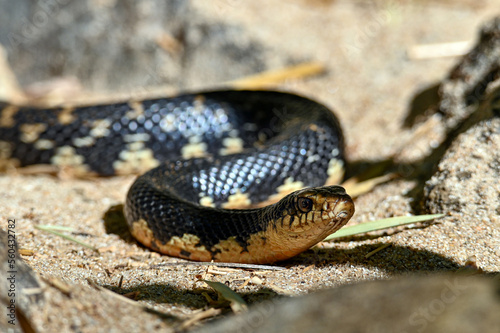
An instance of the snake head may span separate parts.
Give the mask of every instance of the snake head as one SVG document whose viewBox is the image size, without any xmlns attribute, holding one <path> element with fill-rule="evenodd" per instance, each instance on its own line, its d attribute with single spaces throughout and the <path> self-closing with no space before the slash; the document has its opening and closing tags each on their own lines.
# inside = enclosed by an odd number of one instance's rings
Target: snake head
<svg viewBox="0 0 500 333">
<path fill-rule="evenodd" d="M 273 227 L 267 230 L 265 262 L 272 262 L 286 259 L 294 256 L 308 249 L 339 229 L 347 223 L 354 213 L 354 202 L 341 186 L 324 186 L 322 187 L 308 188 L 294 192 L 286 196 L 273 206 L 269 206 L 273 212 Z"/>
<path fill-rule="evenodd" d="M 333 233 L 339 229 L 347 223 L 354 213 L 354 204 L 350 196 L 346 193 L 344 188 L 340 186 L 325 186 L 321 187 L 308 188 L 291 193 L 280 201 L 279 205 L 280 217 L 276 219 L 275 230 L 279 235 L 278 237 L 292 247 L 292 243 L 303 251 L 324 239 L 328 235 Z"/>
</svg>

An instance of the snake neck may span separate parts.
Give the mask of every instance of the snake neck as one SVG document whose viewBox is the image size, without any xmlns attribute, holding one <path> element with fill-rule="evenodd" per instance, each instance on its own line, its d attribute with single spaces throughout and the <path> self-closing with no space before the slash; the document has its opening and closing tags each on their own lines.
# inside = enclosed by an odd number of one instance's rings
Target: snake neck
<svg viewBox="0 0 500 333">
<path fill-rule="evenodd" d="M 146 176 L 145 180 L 139 178 L 131 188 L 125 207 L 125 213 L 133 236 L 145 245 L 159 252 L 169 255 L 194 260 L 251 263 L 270 263 L 290 258 L 314 245 L 344 224 L 335 225 L 333 230 L 331 226 L 332 217 L 324 221 L 320 215 L 299 214 L 291 209 L 293 196 L 291 195 L 275 204 L 261 208 L 238 210 L 225 209 L 200 206 L 179 197 L 174 193 L 168 191 L 155 189 Z M 153 197 L 157 209 L 151 209 L 150 203 Z"/>
</svg>

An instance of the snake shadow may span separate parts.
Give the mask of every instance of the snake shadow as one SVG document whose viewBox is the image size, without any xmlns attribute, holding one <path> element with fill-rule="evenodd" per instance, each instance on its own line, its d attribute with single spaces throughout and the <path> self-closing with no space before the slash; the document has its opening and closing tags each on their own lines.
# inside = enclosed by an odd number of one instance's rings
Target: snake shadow
<svg viewBox="0 0 500 333">
<path fill-rule="evenodd" d="M 130 244 L 135 243 L 139 244 L 131 234 L 123 212 L 124 204 L 119 204 L 110 207 L 104 214 L 102 218 L 103 220 L 103 225 L 107 234 L 114 234 L 118 236 L 127 243 Z"/>
<path fill-rule="evenodd" d="M 314 265 L 319 268 L 329 266 L 355 265 L 380 269 L 385 271 L 394 276 L 405 275 L 409 273 L 432 273 L 455 272 L 467 267 L 432 251 L 415 249 L 408 246 L 401 246 L 393 245 L 385 249 L 384 260 L 380 260 L 378 253 L 366 259 L 366 254 L 386 243 L 379 242 L 374 244 L 362 245 L 352 249 L 329 249 L 309 250 L 289 260 L 276 264 L 285 268 Z M 187 283 L 193 286 L 189 288 L 180 288 L 167 283 L 154 283 L 141 284 L 126 288 L 119 287 L 109 284 L 103 284 L 102 286 L 116 293 L 130 297 L 135 300 L 148 301 L 157 304 L 183 305 L 192 309 L 205 309 L 209 306 L 221 307 L 223 310 L 222 315 L 230 311 L 227 303 L 213 304 L 205 295 L 216 301 L 218 297 L 216 292 L 197 283 L 196 272 L 200 272 L 200 267 L 193 261 L 193 269 L 189 269 L 193 274 L 186 275 Z M 292 297 L 280 294 L 270 288 L 264 286 L 257 290 L 245 292 L 236 292 L 250 305 L 273 299 Z M 147 308 L 146 310 L 158 316 L 163 320 L 174 325 L 186 319 Z M 168 270 L 177 268 L 170 266 L 155 265 L 145 268 L 137 268 L 150 270 L 155 269 L 159 271 L 159 275 L 168 275 Z M 288 273 L 296 275 L 296 270 L 287 269 L 278 272 L 281 277 Z M 486 275 L 494 276 L 499 272 L 482 272 Z M 190 267 L 188 262 L 183 266 Z"/>
<path fill-rule="evenodd" d="M 439 81 L 438 83 L 432 84 L 416 93 L 410 102 L 408 107 L 408 111 L 403 121 L 403 128 L 412 128 L 416 124 L 421 122 L 425 120 L 438 111 L 439 99 L 439 91 L 441 84 Z"/>
<path fill-rule="evenodd" d="M 387 174 L 393 174 L 400 178 L 415 181 L 414 187 L 404 195 L 413 199 L 411 203 L 412 213 L 417 214 L 426 214 L 424 190 L 425 183 L 434 175 L 438 168 L 439 163 L 454 141 L 458 136 L 485 119 L 500 115 L 494 110 L 491 112 L 481 112 L 477 111 L 467 117 L 468 118 L 458 123 L 454 126 L 446 129 L 445 139 L 437 146 L 432 149 L 429 154 L 417 160 L 407 163 L 396 162 L 396 158 L 390 157 L 379 160 L 362 160 L 348 161 L 346 172 L 346 179 L 355 177 L 359 180 L 364 180 Z M 411 128 L 418 124 L 423 122 L 433 115 L 441 113 L 440 108 L 440 91 L 441 83 L 432 84 L 416 93 L 410 101 L 406 115 L 401 125 L 402 128 Z M 488 82 L 480 82 L 482 83 L 471 91 L 475 91 L 481 87 L 486 87 Z M 474 100 L 471 101 L 467 100 L 468 103 L 474 103 Z M 490 80 L 489 76 L 484 80 Z"/>
<path fill-rule="evenodd" d="M 410 273 L 431 273 L 454 272 L 464 267 L 453 260 L 442 255 L 428 250 L 416 249 L 409 246 L 401 246 L 393 244 L 377 253 L 375 253 L 367 258 L 367 254 L 387 244 L 386 242 L 378 242 L 371 244 L 363 244 L 351 249 L 312 249 L 286 261 L 286 265 L 337 265 L 341 266 L 347 264 L 382 270 L 392 275 L 398 275 Z"/>
<path fill-rule="evenodd" d="M 210 319 L 211 320 L 218 318 L 232 312 L 229 301 L 220 298 L 216 291 L 208 287 L 204 287 L 202 283 L 197 284 L 197 279 L 193 276 L 192 281 L 193 287 L 189 289 L 180 288 L 167 283 L 150 283 L 123 288 L 108 284 L 102 284 L 101 286 L 111 291 L 134 300 L 135 301 L 142 301 L 151 302 L 155 304 L 165 304 L 175 306 L 183 305 L 193 310 L 203 310 L 209 307 L 219 308 L 222 310 L 220 314 Z M 257 304 L 269 300 L 291 297 L 278 294 L 272 289 L 266 287 L 262 287 L 256 291 L 244 292 L 237 291 L 237 294 L 243 298 L 248 305 Z M 148 312 L 155 315 L 163 321 L 174 327 L 183 323 L 187 317 L 182 317 L 156 310 L 149 307 L 144 307 L 144 311 Z"/>
<path fill-rule="evenodd" d="M 356 176 L 359 180 L 364 180 L 389 173 L 395 173 L 401 177 L 411 179 L 421 176 L 424 174 L 428 174 L 433 170 L 424 169 L 426 160 L 432 156 L 426 156 L 419 160 L 409 164 L 395 162 L 395 158 L 389 158 L 378 160 L 363 160 L 349 161 L 346 171 L 346 178 L 350 178 Z M 423 122 L 437 112 L 438 112 L 440 83 L 435 83 L 417 92 L 409 103 L 406 115 L 401 125 L 402 128 L 410 129 L 419 123 Z"/>
<path fill-rule="evenodd" d="M 310 249 L 293 258 L 278 263 L 275 265 L 286 268 L 278 273 L 286 276 L 288 269 L 298 266 L 306 267 L 312 265 L 319 269 L 326 266 L 338 266 L 341 270 L 343 266 L 352 265 L 378 269 L 386 272 L 392 276 L 404 275 L 413 273 L 426 274 L 460 271 L 468 267 L 459 264 L 453 260 L 433 251 L 392 244 L 381 251 L 366 258 L 366 254 L 371 252 L 388 243 L 386 242 L 378 242 L 371 244 L 363 244 L 351 249 L 326 249 L 316 248 Z M 158 304 L 183 305 L 192 309 L 204 309 L 215 304 L 210 302 L 204 294 L 215 300 L 218 298 L 216 292 L 197 283 L 196 273 L 200 271 L 200 263 L 192 262 L 192 274 L 187 275 L 185 279 L 192 279 L 190 288 L 182 288 L 166 283 L 148 283 L 125 288 L 104 284 L 103 287 L 119 294 L 131 297 L 136 300 L 148 301 Z M 106 213 L 105 224 L 106 231 L 117 235 L 127 242 L 138 244 L 130 234 L 120 206 L 114 206 Z M 264 286 L 257 290 L 246 292 L 236 292 L 250 305 L 273 299 L 288 297 L 280 294 L 270 288 Z M 185 319 L 148 308 L 144 309 L 162 320 L 174 326 L 182 323 Z M 375 240 L 385 236 L 371 235 L 360 235 L 334 241 L 334 244 L 349 241 Z M 168 268 L 156 265 L 145 268 L 137 268 L 158 270 L 160 275 L 168 275 Z M 222 315 L 230 311 L 227 304 L 221 303 Z M 184 267 L 190 267 L 191 262 L 188 261 L 181 263 Z M 499 272 L 482 272 L 486 275 L 495 275 Z M 296 270 L 290 271 L 291 274 L 296 274 Z M 418 228 L 426 228 L 425 225 Z"/>
</svg>

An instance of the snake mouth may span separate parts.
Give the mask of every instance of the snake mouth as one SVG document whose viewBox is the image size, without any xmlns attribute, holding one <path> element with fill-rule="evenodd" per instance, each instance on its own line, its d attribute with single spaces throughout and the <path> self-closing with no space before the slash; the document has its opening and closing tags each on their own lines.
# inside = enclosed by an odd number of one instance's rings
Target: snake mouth
<svg viewBox="0 0 500 333">
<path fill-rule="evenodd" d="M 350 218 L 354 212 L 354 205 L 350 197 L 346 197 L 348 198 L 343 198 L 338 202 L 337 203 L 334 210 L 333 209 L 333 213 L 337 219 L 343 219 Z"/>
<path fill-rule="evenodd" d="M 329 229 L 336 231 L 347 223 L 354 213 L 355 210 L 353 200 L 347 195 L 340 195 L 335 198 L 326 198 L 321 208 L 322 212 L 321 216 L 324 222 L 326 222 Z"/>
<path fill-rule="evenodd" d="M 325 198 L 323 204 L 321 208 L 323 219 L 331 218 L 329 219 L 338 218 L 344 218 L 348 216 L 354 212 L 354 205 L 352 199 L 347 195 L 342 195 L 344 196 L 339 196 L 335 198 Z"/>
<path fill-rule="evenodd" d="M 334 213 L 336 218 L 331 220 L 329 225 L 333 232 L 335 232 L 346 224 L 354 214 L 354 205 L 350 196 L 348 199 L 344 199 L 337 203 L 336 208 L 335 206 Z"/>
</svg>

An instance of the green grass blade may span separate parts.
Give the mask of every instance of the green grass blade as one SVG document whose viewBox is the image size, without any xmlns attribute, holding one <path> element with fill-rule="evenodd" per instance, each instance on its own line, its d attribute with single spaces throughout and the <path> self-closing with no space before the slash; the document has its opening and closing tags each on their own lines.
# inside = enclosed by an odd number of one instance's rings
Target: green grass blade
<svg viewBox="0 0 500 333">
<path fill-rule="evenodd" d="M 327 237 L 324 241 L 327 241 L 338 238 L 351 236 L 364 233 L 388 228 L 402 225 L 425 221 L 440 218 L 446 215 L 444 214 L 430 214 L 428 215 L 406 216 L 402 216 L 384 219 L 371 222 L 363 223 L 357 225 L 344 227 L 335 233 Z"/>
<path fill-rule="evenodd" d="M 45 231 L 60 237 L 67 240 L 74 242 L 78 244 L 94 251 L 98 250 L 94 247 L 71 236 L 62 233 L 55 230 L 69 230 L 65 228 L 67 227 L 59 227 L 47 225 L 35 225 L 35 228 L 40 230 Z"/>
<path fill-rule="evenodd" d="M 247 308 L 246 302 L 242 299 L 240 295 L 239 295 L 230 288 L 224 284 L 215 281 L 201 280 L 208 284 L 212 288 L 218 292 L 220 296 L 229 301 L 234 312 L 241 312 Z"/>
<path fill-rule="evenodd" d="M 74 228 L 65 226 L 49 225 L 39 225 L 35 226 L 37 229 L 45 231 L 50 231 L 52 230 L 59 231 L 74 232 L 75 230 Z"/>
</svg>

